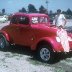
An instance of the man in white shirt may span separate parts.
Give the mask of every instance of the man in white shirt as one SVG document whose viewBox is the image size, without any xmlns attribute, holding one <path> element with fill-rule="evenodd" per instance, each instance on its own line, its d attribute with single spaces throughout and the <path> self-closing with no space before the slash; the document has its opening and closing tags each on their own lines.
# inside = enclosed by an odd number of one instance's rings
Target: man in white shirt
<svg viewBox="0 0 72 72">
<path fill-rule="evenodd" d="M 64 50 L 64 52 L 69 52 L 70 50 L 69 42 L 67 32 L 65 29 L 63 29 L 66 23 L 66 19 L 64 15 L 62 13 L 61 15 L 61 10 L 59 8 L 57 11 L 57 15 L 55 16 L 54 23 L 57 27 L 61 29 L 58 29 L 57 34 L 57 35 L 60 39 L 61 40 L 61 44 Z"/>
<path fill-rule="evenodd" d="M 57 11 L 57 15 L 55 17 L 54 22 L 53 20 L 54 25 L 58 26 L 56 27 L 62 27 L 63 29 L 66 23 L 66 19 L 64 15 L 65 14 L 61 14 L 61 10 L 59 8 Z"/>
</svg>

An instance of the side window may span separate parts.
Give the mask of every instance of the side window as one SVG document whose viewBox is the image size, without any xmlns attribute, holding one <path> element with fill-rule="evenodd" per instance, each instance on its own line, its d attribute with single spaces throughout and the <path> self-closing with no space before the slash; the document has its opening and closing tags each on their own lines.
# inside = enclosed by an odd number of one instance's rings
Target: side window
<svg viewBox="0 0 72 72">
<path fill-rule="evenodd" d="M 32 23 L 34 24 L 38 23 L 38 17 L 32 17 Z"/>
<path fill-rule="evenodd" d="M 18 20 L 19 22 L 19 24 L 29 24 L 29 18 L 27 17 L 22 16 L 18 18 L 20 19 Z"/>
<path fill-rule="evenodd" d="M 40 23 L 48 23 L 48 21 L 47 17 L 40 17 Z"/>
<path fill-rule="evenodd" d="M 48 23 L 48 19 L 49 18 L 45 17 L 45 23 Z"/>
<path fill-rule="evenodd" d="M 13 18 L 12 16 L 11 23 L 13 24 L 17 24 L 18 23 L 18 19 L 15 15 Z"/>
</svg>

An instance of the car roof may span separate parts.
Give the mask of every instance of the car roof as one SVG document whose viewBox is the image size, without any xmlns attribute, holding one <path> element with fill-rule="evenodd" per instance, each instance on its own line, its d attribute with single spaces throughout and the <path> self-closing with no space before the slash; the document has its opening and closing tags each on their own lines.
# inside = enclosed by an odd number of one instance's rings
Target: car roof
<svg viewBox="0 0 72 72">
<path fill-rule="evenodd" d="M 12 15 L 16 15 L 27 16 L 47 16 L 48 18 L 48 15 L 39 13 L 16 13 Z"/>
</svg>

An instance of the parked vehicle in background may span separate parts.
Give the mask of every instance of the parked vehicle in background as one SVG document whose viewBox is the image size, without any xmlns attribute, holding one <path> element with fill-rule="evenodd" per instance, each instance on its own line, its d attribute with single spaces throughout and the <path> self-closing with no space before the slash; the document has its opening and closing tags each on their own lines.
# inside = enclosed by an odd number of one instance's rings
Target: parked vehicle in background
<svg viewBox="0 0 72 72">
<path fill-rule="evenodd" d="M 7 26 L 3 27 L 0 31 L 0 48 L 2 49 L 6 49 L 11 45 L 20 45 L 29 47 L 30 49 L 36 53 L 37 58 L 38 58 L 45 62 L 49 62 L 53 61 L 55 51 L 56 52 L 70 52 L 71 49 L 72 51 L 72 34 L 70 33 L 66 34 L 68 33 L 64 30 L 56 27 L 50 27 L 50 23 L 48 15 L 42 14 L 40 14 L 36 13 L 38 14 L 33 13 L 31 14 L 19 13 L 15 13 L 11 18 L 10 24 Z M 64 34 L 64 38 L 63 36 Z"/>
<path fill-rule="evenodd" d="M 4 16 L 0 16 L 0 22 L 6 22 L 8 20 L 8 16 L 6 15 L 2 15 Z"/>
</svg>

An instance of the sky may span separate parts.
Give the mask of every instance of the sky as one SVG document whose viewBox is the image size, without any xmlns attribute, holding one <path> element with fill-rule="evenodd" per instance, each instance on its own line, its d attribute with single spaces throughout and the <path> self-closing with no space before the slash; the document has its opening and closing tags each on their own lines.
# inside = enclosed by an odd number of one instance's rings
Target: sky
<svg viewBox="0 0 72 72">
<path fill-rule="evenodd" d="M 40 9 L 39 8 L 42 4 L 47 10 L 46 0 L 0 0 L 0 13 L 1 11 L 4 7 L 7 13 L 12 13 L 17 12 L 23 7 L 27 9 L 27 8 L 29 4 L 33 4 L 36 8 L 36 9 Z M 48 8 L 49 12 L 51 9 L 54 13 L 57 9 L 61 9 L 62 11 L 66 11 L 69 7 L 72 11 L 72 0 L 48 0 Z"/>
</svg>

